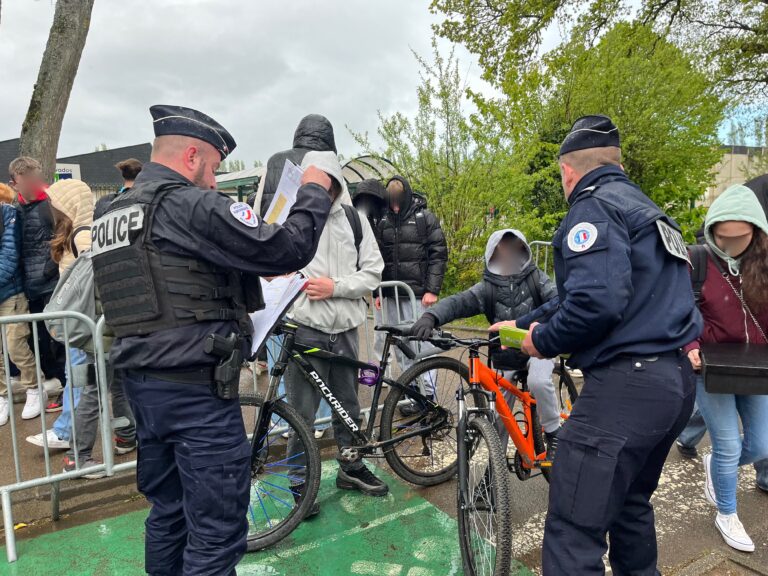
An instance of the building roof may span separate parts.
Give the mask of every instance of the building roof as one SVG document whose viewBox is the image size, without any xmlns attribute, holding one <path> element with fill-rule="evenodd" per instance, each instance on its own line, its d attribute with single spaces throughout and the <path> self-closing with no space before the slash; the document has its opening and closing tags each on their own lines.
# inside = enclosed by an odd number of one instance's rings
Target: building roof
<svg viewBox="0 0 768 576">
<path fill-rule="evenodd" d="M 135 145 L 60 158 L 56 159 L 58 164 L 79 164 L 81 179 L 90 185 L 99 185 L 112 184 L 118 187 L 122 185 L 123 181 L 119 171 L 115 168 L 115 164 L 129 158 L 134 158 L 143 163 L 149 162 L 152 148 L 150 143 Z"/>
<path fill-rule="evenodd" d="M 135 158 L 143 163 L 149 162 L 151 152 L 151 144 L 147 143 L 123 147 L 72 156 L 56 159 L 58 164 L 76 164 L 80 166 L 81 179 L 90 185 L 111 185 L 119 187 L 123 182 L 120 173 L 114 166 L 117 162 L 130 158 Z M 7 182 L 9 178 L 8 167 L 11 161 L 19 155 L 19 138 L 0 142 L 0 181 Z"/>
</svg>

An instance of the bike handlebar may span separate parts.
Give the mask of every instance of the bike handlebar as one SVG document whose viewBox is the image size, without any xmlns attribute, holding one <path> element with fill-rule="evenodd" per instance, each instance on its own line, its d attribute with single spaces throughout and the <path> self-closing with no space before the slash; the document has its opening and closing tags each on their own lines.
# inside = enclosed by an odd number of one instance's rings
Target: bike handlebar
<svg viewBox="0 0 768 576">
<path fill-rule="evenodd" d="M 424 340 L 438 347 L 446 349 L 456 346 L 473 347 L 482 347 L 491 346 L 499 342 L 499 336 L 484 338 L 462 338 L 455 336 L 450 332 L 438 330 L 433 330 L 433 336 Z M 409 335 L 408 340 L 423 340 Z"/>
</svg>

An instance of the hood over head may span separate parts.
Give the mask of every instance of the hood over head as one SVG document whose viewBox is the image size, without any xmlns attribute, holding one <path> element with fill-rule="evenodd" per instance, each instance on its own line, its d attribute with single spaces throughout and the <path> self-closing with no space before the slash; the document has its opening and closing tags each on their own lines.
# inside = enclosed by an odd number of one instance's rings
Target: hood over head
<svg viewBox="0 0 768 576">
<path fill-rule="evenodd" d="M 704 233 L 706 241 L 713 251 L 728 264 L 730 272 L 735 275 L 739 273 L 739 259 L 732 257 L 720 249 L 715 242 L 712 228 L 720 222 L 733 221 L 742 221 L 752 224 L 768 235 L 768 221 L 757 197 L 751 189 L 743 185 L 733 185 L 728 188 L 713 202 L 706 215 L 704 227 Z"/>
<path fill-rule="evenodd" d="M 532 265 L 532 254 L 524 234 L 518 230 L 514 229 L 501 229 L 492 233 L 487 242 L 485 252 L 486 271 L 491 274 L 502 277 L 507 277 L 519 275 L 527 271 Z M 502 263 L 497 261 L 491 262 L 492 258 L 497 247 L 504 237 L 508 235 L 521 240 L 524 247 L 525 253 L 522 258 L 514 258 L 508 262 Z"/>
<path fill-rule="evenodd" d="M 330 151 L 337 152 L 333 127 L 329 120 L 324 116 L 317 114 L 311 114 L 304 117 L 299 123 L 294 133 L 293 148 L 298 148 L 317 151 Z"/>
<path fill-rule="evenodd" d="M 403 186 L 403 191 L 402 198 L 399 203 L 400 207 L 400 214 L 403 215 L 407 213 L 411 206 L 414 194 L 410 184 L 408 180 L 401 176 L 394 176 L 387 181 L 387 188 L 392 181 L 399 181 Z M 389 193 L 387 191 L 385 186 L 385 200 L 388 206 L 391 210 Z"/>
<path fill-rule="evenodd" d="M 367 179 L 358 183 L 355 190 L 352 202 L 356 209 L 367 217 L 375 222 L 379 221 L 383 214 L 387 204 L 385 198 L 386 190 L 380 180 L 372 179 Z"/>
<path fill-rule="evenodd" d="M 338 197 L 333 201 L 333 207 L 343 204 L 353 205 L 352 203 L 345 178 L 343 176 L 342 168 L 335 152 L 327 151 L 310 151 L 304 156 L 301 167 L 305 169 L 311 165 L 315 166 L 326 173 L 341 185 L 342 190 Z"/>
<path fill-rule="evenodd" d="M 94 205 L 93 193 L 86 183 L 75 179 L 66 179 L 57 181 L 49 187 L 47 193 L 53 207 L 71 219 L 74 229 L 84 226 L 90 227 L 93 221 Z"/>
</svg>

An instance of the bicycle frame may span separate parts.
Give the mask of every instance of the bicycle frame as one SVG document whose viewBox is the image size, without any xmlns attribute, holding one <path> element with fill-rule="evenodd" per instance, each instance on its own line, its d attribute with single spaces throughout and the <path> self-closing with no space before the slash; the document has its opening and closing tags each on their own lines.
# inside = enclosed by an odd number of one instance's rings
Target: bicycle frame
<svg viewBox="0 0 768 576">
<path fill-rule="evenodd" d="M 499 372 L 490 368 L 483 363 L 477 350 L 470 348 L 469 367 L 469 384 L 481 387 L 494 395 L 495 401 L 495 409 L 514 444 L 522 458 L 523 464 L 526 468 L 532 468 L 541 467 L 541 463 L 546 460 L 546 453 L 536 454 L 534 446 L 533 434 L 523 434 L 511 410 L 502 393 L 502 389 L 506 390 L 515 396 L 521 403 L 524 415 L 529 431 L 533 425 L 531 406 L 537 403 L 529 391 L 520 389 L 501 376 Z"/>
<path fill-rule="evenodd" d="M 306 356 L 314 355 L 318 358 L 344 363 L 359 368 L 370 367 L 367 363 L 339 355 L 332 352 L 302 345 L 296 342 L 296 331 L 298 327 L 284 322 L 282 329 L 285 338 L 280 355 L 271 372 L 269 386 L 265 396 L 264 407 L 268 408 L 272 403 L 282 398 L 275 398 L 279 382 L 285 371 L 289 362 L 293 362 L 306 381 L 319 391 L 321 395 L 338 417 L 342 425 L 348 429 L 355 441 L 355 445 L 350 447 L 369 455 L 379 449 L 383 449 L 415 436 L 422 435 L 426 432 L 423 428 L 399 435 L 386 441 L 372 441 L 380 396 L 383 383 L 402 390 L 414 400 L 421 402 L 433 409 L 445 411 L 430 398 L 391 379 L 384 377 L 392 343 L 396 341 L 394 336 L 387 332 L 377 381 L 374 386 L 372 406 L 366 429 L 362 430 L 320 376 Z M 259 414 L 254 437 L 254 456 L 258 449 L 256 439 L 265 437 L 268 432 L 269 419 L 263 416 L 272 411 L 262 409 Z M 442 425 L 438 421 L 435 426 Z"/>
</svg>

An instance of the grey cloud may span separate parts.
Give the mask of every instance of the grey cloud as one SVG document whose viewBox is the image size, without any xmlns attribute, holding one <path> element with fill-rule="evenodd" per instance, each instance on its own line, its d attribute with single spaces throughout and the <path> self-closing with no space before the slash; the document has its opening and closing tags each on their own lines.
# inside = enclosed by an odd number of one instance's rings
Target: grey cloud
<svg viewBox="0 0 768 576">
<path fill-rule="evenodd" d="M 234 158 L 265 161 L 271 153 L 289 146 L 296 122 L 308 112 L 324 113 L 334 123 L 340 152 L 349 156 L 360 150 L 344 126 L 374 135 L 378 123 L 377 110 L 415 112 L 418 68 L 409 48 L 426 55 L 430 51 L 431 17 L 427 1 L 399 0 L 356 2 L 352 0 L 297 0 L 262 2 L 239 0 L 96 0 L 90 32 L 70 101 L 59 149 L 61 156 L 85 152 L 102 142 L 114 147 L 148 141 L 152 136 L 148 108 L 153 103 L 177 103 L 204 110 L 230 129 L 239 143 Z M 54 1 L 4 0 L 0 30 L 0 70 L 4 70 L 0 104 L 0 140 L 17 136 L 29 101 L 53 13 Z M 462 52 L 463 64 L 470 58 Z"/>
</svg>

